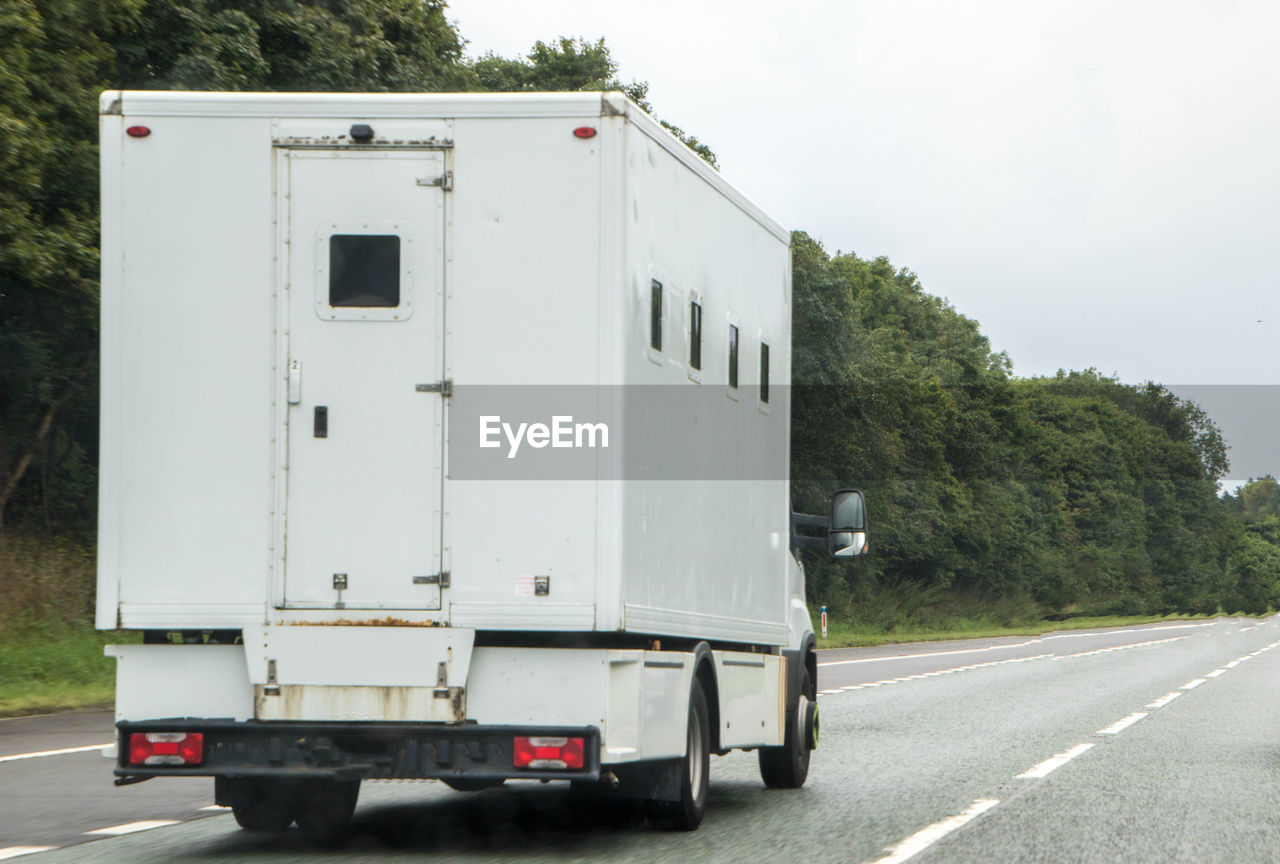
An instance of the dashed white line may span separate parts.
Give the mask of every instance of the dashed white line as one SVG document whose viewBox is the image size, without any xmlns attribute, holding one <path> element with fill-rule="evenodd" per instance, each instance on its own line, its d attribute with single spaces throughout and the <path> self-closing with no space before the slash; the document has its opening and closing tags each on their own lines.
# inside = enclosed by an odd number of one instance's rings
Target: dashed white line
<svg viewBox="0 0 1280 864">
<path fill-rule="evenodd" d="M 1228 662 L 1224 667 L 1228 669 L 1233 668 L 1241 663 L 1245 658 L 1241 658 Z"/>
<path fill-rule="evenodd" d="M 15 846 L 11 847 L 0 848 L 0 860 L 5 860 L 24 855 L 53 850 L 58 847 L 50 846 Z"/>
<path fill-rule="evenodd" d="M 1123 718 L 1109 726 L 1102 729 L 1098 730 L 1096 734 L 1105 734 L 1112 735 L 1117 734 L 1135 723 L 1148 716 L 1148 712 L 1136 712 Z"/>
<path fill-rule="evenodd" d="M 966 810 L 961 813 L 923 828 L 895 845 L 886 849 L 889 854 L 870 863 L 872 864 L 898 864 L 909 859 L 1000 803 L 997 799 L 976 799 Z"/>
<path fill-rule="evenodd" d="M 145 820 L 83 832 L 87 835 L 100 836 L 116 836 L 179 824 L 179 820 Z"/>
<path fill-rule="evenodd" d="M 1146 705 L 1148 709 L 1158 709 L 1168 704 L 1175 699 L 1179 697 L 1182 693 L 1178 691 L 1172 691 Z"/>
<path fill-rule="evenodd" d="M 1218 668 L 1207 674 L 1205 678 L 1215 678 L 1225 673 L 1226 669 L 1224 668 Z"/>
<path fill-rule="evenodd" d="M 1180 690 L 1188 691 L 1197 687 L 1206 682 L 1207 679 L 1203 678 L 1198 678 L 1190 681 L 1180 687 Z"/>
<path fill-rule="evenodd" d="M 1016 775 L 1016 779 L 1037 779 L 1042 778 L 1073 759 L 1094 747 L 1095 743 L 1087 742 L 1078 745 L 1062 753 L 1056 755 L 1039 763 L 1021 774 Z"/>
<path fill-rule="evenodd" d="M 114 742 L 105 744 L 85 746 L 27 753 L 6 756 L 0 757 L 0 763 L 5 762 L 83 752 L 100 751 L 114 746 Z"/>
</svg>

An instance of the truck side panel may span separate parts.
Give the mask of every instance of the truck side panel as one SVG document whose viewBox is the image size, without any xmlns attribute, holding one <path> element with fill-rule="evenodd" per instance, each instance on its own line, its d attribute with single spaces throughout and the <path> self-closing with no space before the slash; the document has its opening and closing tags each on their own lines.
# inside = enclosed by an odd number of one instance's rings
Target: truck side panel
<svg viewBox="0 0 1280 864">
<path fill-rule="evenodd" d="M 626 629 L 737 641 L 785 644 L 788 500 L 789 251 L 787 242 L 670 154 L 639 125 L 627 129 L 625 308 L 635 311 L 623 323 L 627 383 L 654 395 L 635 400 L 639 410 L 668 425 L 665 460 L 687 472 L 690 481 L 629 481 L 621 491 L 621 573 Z M 690 350 L 692 303 L 701 309 L 701 369 L 692 369 Z M 661 284 L 662 350 L 653 349 L 650 312 L 656 284 Z M 759 384 L 762 344 L 769 345 L 770 402 L 762 402 Z M 737 328 L 737 388 L 729 387 L 729 327 Z M 639 427 L 642 421 L 628 417 L 629 426 Z"/>
</svg>

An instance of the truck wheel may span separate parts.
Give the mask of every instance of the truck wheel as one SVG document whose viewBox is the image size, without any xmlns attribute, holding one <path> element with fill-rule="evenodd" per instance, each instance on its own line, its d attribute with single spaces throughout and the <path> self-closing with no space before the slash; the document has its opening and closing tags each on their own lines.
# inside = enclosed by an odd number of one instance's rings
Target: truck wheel
<svg viewBox="0 0 1280 864">
<path fill-rule="evenodd" d="M 505 782 L 505 778 L 483 778 L 454 777 L 450 778 L 440 778 L 443 783 L 456 791 L 471 792 L 479 791 L 502 786 Z"/>
<path fill-rule="evenodd" d="M 330 843 L 345 836 L 349 829 L 358 797 L 360 780 L 341 780 L 325 779 L 310 781 L 302 792 L 300 809 L 296 818 L 299 828 L 313 839 L 323 843 Z"/>
<path fill-rule="evenodd" d="M 808 669 L 804 668 L 800 680 L 800 705 L 788 715 L 783 746 L 760 748 L 758 752 L 761 777 L 768 788 L 798 788 L 804 785 L 807 778 L 812 750 L 816 746 L 817 728 L 815 689 Z M 811 711 L 813 716 L 810 720 L 805 714 Z"/>
<path fill-rule="evenodd" d="M 219 803 L 229 804 L 237 823 L 245 830 L 257 832 L 283 832 L 293 823 L 296 799 L 291 785 L 276 778 L 237 777 L 233 778 L 218 777 L 216 797 Z"/>
<path fill-rule="evenodd" d="M 679 801 L 647 800 L 645 806 L 647 814 L 654 827 L 663 830 L 695 830 L 704 817 L 709 778 L 710 732 L 709 713 L 703 687 L 695 680 L 690 698 L 686 754 L 679 764 L 680 780 L 680 797 Z"/>
<path fill-rule="evenodd" d="M 237 822 L 242 829 L 253 832 L 282 832 L 288 829 L 294 820 L 292 813 L 283 805 L 266 802 L 232 804 L 232 812 Z"/>
</svg>

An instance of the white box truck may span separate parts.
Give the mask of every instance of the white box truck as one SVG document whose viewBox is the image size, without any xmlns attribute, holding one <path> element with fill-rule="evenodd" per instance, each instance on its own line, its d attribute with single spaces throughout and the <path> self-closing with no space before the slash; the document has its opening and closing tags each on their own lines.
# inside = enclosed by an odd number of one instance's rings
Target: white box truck
<svg viewBox="0 0 1280 864">
<path fill-rule="evenodd" d="M 102 266 L 101 442 L 97 627 L 143 631 L 143 643 L 109 647 L 117 662 L 118 784 L 162 776 L 214 776 L 216 797 L 245 828 L 332 830 L 350 819 L 361 779 L 438 779 L 465 791 L 520 778 L 576 780 L 585 790 L 644 798 L 655 825 L 691 829 L 703 817 L 710 754 L 756 749 L 768 786 L 801 786 L 817 736 L 815 643 L 795 548 L 817 544 L 842 557 L 865 551 L 864 501 L 854 489 L 835 494 L 831 519 L 801 519 L 821 536 L 797 536 L 788 496 L 790 321 L 789 235 L 622 94 L 318 94 L 107 91 L 101 98 Z"/>
</svg>

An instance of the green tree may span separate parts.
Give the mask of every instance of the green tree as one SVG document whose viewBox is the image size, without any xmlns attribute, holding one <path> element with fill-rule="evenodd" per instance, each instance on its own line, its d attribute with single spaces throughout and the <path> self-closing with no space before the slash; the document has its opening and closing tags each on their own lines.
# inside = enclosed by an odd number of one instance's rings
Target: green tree
<svg viewBox="0 0 1280 864">
<path fill-rule="evenodd" d="M 603 38 L 593 42 L 562 37 L 554 43 L 536 42 L 525 58 L 505 58 L 490 52 L 469 64 L 475 90 L 497 92 L 548 91 L 621 91 L 647 112 L 657 117 L 648 99 L 648 82 L 623 83 L 619 78 L 619 70 Z M 716 156 L 706 145 L 680 128 L 664 120 L 658 122 L 713 167 L 719 168 Z"/>
<path fill-rule="evenodd" d="M 1252 478 L 1233 495 L 1223 496 L 1229 505 L 1245 523 L 1254 523 L 1270 517 L 1280 517 L 1280 483 L 1272 476 L 1268 474 L 1256 479 Z"/>
<path fill-rule="evenodd" d="M 134 26 L 112 41 L 116 58 L 113 80 L 117 86 L 136 89 L 193 89 L 287 91 L 429 91 L 465 89 L 468 74 L 461 63 L 463 40 L 445 16 L 443 0 L 353 0 L 339 4 L 325 0 L 146 0 Z"/>
<path fill-rule="evenodd" d="M 0 359 L 0 523 L 25 490 L 28 502 L 49 502 L 50 453 L 76 453 L 74 471 L 93 462 L 96 434 L 97 307 L 96 104 L 101 82 L 109 80 L 113 59 L 110 40 L 135 23 L 140 3 L 60 2 L 56 0 L 8 0 L 0 10 L 0 44 L 5 45 L 0 64 Z M 42 483 L 22 489 L 34 464 Z M 87 435 L 82 445 L 66 438 L 73 429 Z"/>
</svg>

